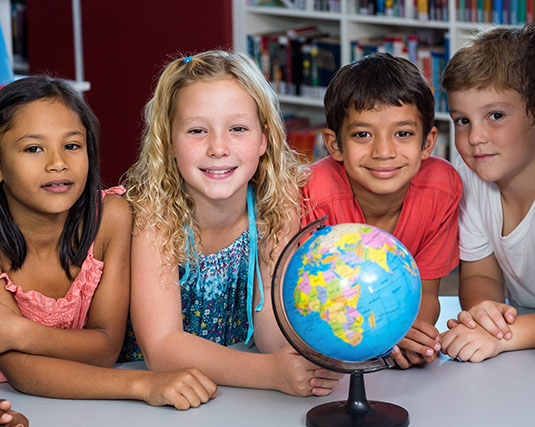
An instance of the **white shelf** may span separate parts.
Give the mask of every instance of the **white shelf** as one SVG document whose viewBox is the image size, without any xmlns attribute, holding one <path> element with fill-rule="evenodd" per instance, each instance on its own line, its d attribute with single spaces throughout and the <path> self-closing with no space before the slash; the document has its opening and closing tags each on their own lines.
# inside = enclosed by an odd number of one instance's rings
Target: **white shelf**
<svg viewBox="0 0 535 427">
<path fill-rule="evenodd" d="M 79 92 L 89 91 L 91 87 L 91 83 L 84 79 L 83 68 L 83 52 L 80 44 L 81 36 L 81 17 L 80 0 L 71 0 L 73 11 L 73 36 L 75 40 L 75 71 L 77 80 L 68 80 Z M 0 24 L 2 28 L 2 32 L 8 53 L 10 56 L 11 62 L 13 63 L 12 33 L 11 20 L 11 0 L 0 0 Z M 15 80 L 26 76 L 20 75 L 14 75 Z"/>
</svg>

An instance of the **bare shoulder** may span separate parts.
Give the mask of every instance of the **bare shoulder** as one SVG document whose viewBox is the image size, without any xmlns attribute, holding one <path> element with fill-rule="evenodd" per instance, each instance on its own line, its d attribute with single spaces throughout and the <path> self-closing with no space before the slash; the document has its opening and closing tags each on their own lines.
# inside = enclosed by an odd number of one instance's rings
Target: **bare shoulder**
<svg viewBox="0 0 535 427">
<path fill-rule="evenodd" d="M 97 243 L 99 239 L 103 244 L 105 248 L 110 241 L 118 238 L 123 239 L 130 239 L 132 228 L 133 217 L 131 208 L 129 204 L 121 195 L 109 194 L 104 197 L 102 204 L 102 215 L 100 227 L 97 237 Z"/>
</svg>

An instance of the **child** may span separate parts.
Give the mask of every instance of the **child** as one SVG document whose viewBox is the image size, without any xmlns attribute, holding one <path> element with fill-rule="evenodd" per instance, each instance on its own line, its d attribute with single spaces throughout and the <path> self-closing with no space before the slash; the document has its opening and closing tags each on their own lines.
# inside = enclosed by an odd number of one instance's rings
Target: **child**
<svg viewBox="0 0 535 427">
<path fill-rule="evenodd" d="M 64 82 L 44 77 L 30 77 L 13 82 L 0 90 L 0 274 L 3 285 L 0 289 L 0 369 L 14 388 L 27 393 L 59 398 L 138 399 L 153 405 L 171 404 L 182 410 L 207 401 L 215 393 L 215 384 L 197 370 L 161 373 L 103 368 L 114 365 L 123 339 L 129 300 L 129 256 L 132 217 L 127 202 L 111 194 L 121 192 L 118 188 L 101 193 L 98 164 L 97 120 L 77 92 Z"/>
<path fill-rule="evenodd" d="M 16 412 L 11 409 L 11 402 L 0 398 L 0 426 L 9 427 L 28 427 L 29 423 L 26 417 L 20 413 Z"/>
<path fill-rule="evenodd" d="M 244 54 L 221 51 L 209 51 L 171 62 L 162 73 L 152 99 L 146 107 L 146 128 L 140 158 L 127 174 L 127 197 L 134 207 L 135 227 L 132 245 L 132 282 L 131 315 L 134 329 L 148 366 L 156 370 L 195 365 L 219 384 L 277 390 L 296 395 L 326 395 L 337 385 L 341 376 L 319 368 L 304 359 L 287 345 L 275 322 L 270 295 L 271 276 L 275 261 L 287 240 L 298 230 L 298 185 L 304 181 L 305 172 L 285 141 L 276 95 L 251 59 Z M 226 346 L 251 339 L 254 330 L 254 343 L 263 354 L 239 351 Z"/>
<path fill-rule="evenodd" d="M 434 360 L 440 348 L 440 336 L 434 325 L 439 313 L 438 293 L 440 278 L 448 274 L 458 263 L 457 228 L 458 205 L 461 194 L 461 183 L 453 167 L 444 160 L 430 157 L 437 137 L 437 130 L 434 126 L 434 98 L 428 84 L 415 65 L 404 59 L 380 53 L 370 55 L 339 70 L 328 86 L 324 100 L 328 128 L 324 130 L 323 138 L 330 155 L 312 166 L 312 175 L 303 192 L 305 217 L 303 225 L 328 214 L 327 224 L 354 222 L 371 224 L 390 232 L 402 242 L 415 258 L 422 280 L 422 301 L 418 316 L 413 326 L 406 336 L 393 350 L 394 361 L 402 368 Z"/>
<path fill-rule="evenodd" d="M 498 27 L 476 35 L 469 44 L 456 52 L 444 72 L 443 86 L 447 91 L 451 116 L 454 122 L 456 147 L 462 159 L 456 165 L 463 182 L 463 195 L 460 211 L 460 256 L 461 260 L 459 294 L 463 310 L 458 316 L 458 321 L 450 320 L 448 326 L 452 329 L 443 335 L 443 351 L 452 357 L 467 361 L 477 362 L 508 350 L 535 347 L 535 297 L 533 252 L 535 248 L 535 141 L 534 77 L 535 25 L 531 24 L 522 29 Z"/>
</svg>

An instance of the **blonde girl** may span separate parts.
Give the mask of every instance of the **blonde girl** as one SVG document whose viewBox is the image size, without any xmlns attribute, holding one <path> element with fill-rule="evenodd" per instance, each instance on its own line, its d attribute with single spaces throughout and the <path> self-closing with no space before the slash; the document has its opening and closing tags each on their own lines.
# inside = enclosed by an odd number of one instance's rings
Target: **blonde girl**
<svg viewBox="0 0 535 427">
<path fill-rule="evenodd" d="M 127 198 L 134 207 L 135 222 L 132 252 L 132 283 L 131 314 L 133 326 L 148 367 L 155 370 L 194 366 L 206 373 L 218 384 L 273 389 L 296 395 L 327 395 L 338 383 L 339 375 L 321 369 L 296 354 L 286 343 L 276 325 L 271 305 L 270 286 L 274 264 L 287 239 L 299 228 L 299 188 L 306 178 L 306 172 L 287 145 L 276 96 L 253 62 L 244 54 L 221 51 L 210 51 L 173 61 L 163 71 L 153 96 L 146 108 L 146 129 L 139 159 L 126 175 Z M 227 346 L 249 340 L 254 336 L 255 344 L 262 354 L 242 352 Z M 134 356 L 140 352 L 131 348 Z"/>
</svg>

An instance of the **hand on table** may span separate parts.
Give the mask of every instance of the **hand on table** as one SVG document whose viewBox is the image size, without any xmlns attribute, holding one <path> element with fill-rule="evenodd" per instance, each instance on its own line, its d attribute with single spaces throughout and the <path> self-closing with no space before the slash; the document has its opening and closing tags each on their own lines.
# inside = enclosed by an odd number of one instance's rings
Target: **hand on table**
<svg viewBox="0 0 535 427">
<path fill-rule="evenodd" d="M 5 427 L 28 427 L 29 425 L 28 419 L 23 415 L 11 409 L 11 403 L 6 400 L 0 399 L 0 426 Z"/>
<path fill-rule="evenodd" d="M 274 366 L 277 378 L 274 379 L 278 390 L 288 394 L 299 396 L 307 396 L 311 395 L 320 396 L 325 396 L 329 394 L 339 385 L 340 381 L 344 374 L 331 371 L 321 368 L 305 359 L 290 346 L 287 346 L 272 355 L 275 359 Z"/>
<path fill-rule="evenodd" d="M 489 300 L 485 300 L 469 309 L 462 311 L 458 314 L 458 321 L 470 329 L 474 329 L 478 324 L 492 335 L 499 339 L 505 338 L 507 340 L 511 339 L 512 333 L 508 325 L 514 323 L 517 315 L 516 309 L 509 305 Z"/>
<path fill-rule="evenodd" d="M 155 406 L 171 405 L 180 410 L 184 410 L 194 407 L 198 407 L 201 403 L 205 403 L 216 396 L 217 385 L 205 375 L 197 369 L 192 368 L 181 369 L 155 372 L 155 371 L 148 372 L 147 380 L 142 389 L 142 399 L 150 405 Z"/>
<path fill-rule="evenodd" d="M 412 327 L 403 339 L 393 348 L 392 355 L 395 362 L 400 368 L 405 369 L 410 367 L 415 364 L 429 363 L 434 361 L 441 348 L 440 339 L 440 335 L 437 329 L 429 323 L 420 319 L 416 319 Z"/>
<path fill-rule="evenodd" d="M 463 324 L 454 319 L 449 319 L 448 324 L 449 330 L 442 333 L 442 352 L 453 358 L 457 358 L 463 361 L 480 362 L 488 358 L 493 357 L 501 352 L 501 341 L 491 334 L 477 323 L 474 328 L 469 328 Z"/>
</svg>

